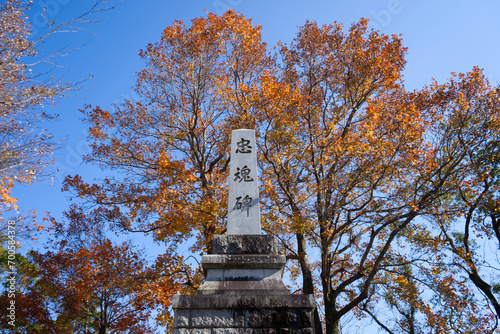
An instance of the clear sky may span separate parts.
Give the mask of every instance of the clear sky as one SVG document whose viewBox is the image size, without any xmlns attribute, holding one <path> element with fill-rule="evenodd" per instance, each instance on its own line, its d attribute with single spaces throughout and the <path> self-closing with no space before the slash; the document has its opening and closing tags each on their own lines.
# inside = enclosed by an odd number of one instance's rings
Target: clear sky
<svg viewBox="0 0 500 334">
<path fill-rule="evenodd" d="M 35 209 L 40 213 L 48 211 L 57 218 L 68 207 L 70 194 L 61 192 L 61 182 L 66 174 L 81 174 L 88 182 L 100 172 L 94 167 L 82 165 L 81 155 L 87 152 L 85 131 L 86 127 L 78 110 L 86 104 L 98 105 L 105 109 L 112 104 L 133 96 L 131 89 L 135 82 L 135 73 L 144 67 L 138 56 L 138 51 L 149 43 L 157 41 L 165 27 L 180 19 L 188 24 L 191 19 L 206 15 L 206 10 L 220 14 L 228 8 L 232 8 L 250 18 L 254 24 L 261 25 L 263 39 L 271 46 L 280 40 L 286 43 L 292 40 L 297 31 L 297 27 L 303 25 L 307 19 L 316 21 L 320 24 L 338 22 L 348 27 L 362 17 L 370 19 L 370 26 L 386 34 L 402 34 L 404 45 L 409 48 L 404 78 L 408 89 L 415 89 L 431 83 L 431 77 L 443 82 L 454 72 L 466 72 L 477 66 L 484 69 L 485 74 L 494 85 L 500 83 L 500 0 L 467 1 L 432 0 L 374 0 L 370 1 L 326 0 L 301 1 L 297 0 L 140 0 L 124 0 L 117 8 L 101 14 L 102 22 L 84 26 L 89 32 L 66 33 L 58 34 L 46 42 L 44 52 L 50 52 L 64 47 L 77 48 L 57 60 L 58 68 L 54 73 L 68 81 L 77 81 L 92 74 L 93 78 L 83 84 L 83 88 L 58 101 L 58 106 L 46 108 L 60 115 L 59 120 L 49 127 L 52 132 L 65 140 L 56 156 L 56 165 L 60 170 L 52 185 L 45 183 L 32 186 L 15 186 L 13 195 L 19 199 L 18 205 L 21 210 Z M 57 23 L 68 19 L 86 10 L 93 4 L 93 0 L 34 0 L 34 5 L 29 14 L 35 34 L 46 32 L 41 12 L 45 5 L 48 18 Z"/>
</svg>

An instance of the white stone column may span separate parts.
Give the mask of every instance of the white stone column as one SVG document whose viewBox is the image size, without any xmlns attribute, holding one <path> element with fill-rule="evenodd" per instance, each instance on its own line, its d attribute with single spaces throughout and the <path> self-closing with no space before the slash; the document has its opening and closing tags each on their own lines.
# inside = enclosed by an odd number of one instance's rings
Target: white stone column
<svg viewBox="0 0 500 334">
<path fill-rule="evenodd" d="M 231 142 L 231 152 L 228 207 L 228 214 L 227 235 L 261 235 L 260 213 L 258 184 L 255 130 L 240 129 L 232 131 Z"/>
</svg>

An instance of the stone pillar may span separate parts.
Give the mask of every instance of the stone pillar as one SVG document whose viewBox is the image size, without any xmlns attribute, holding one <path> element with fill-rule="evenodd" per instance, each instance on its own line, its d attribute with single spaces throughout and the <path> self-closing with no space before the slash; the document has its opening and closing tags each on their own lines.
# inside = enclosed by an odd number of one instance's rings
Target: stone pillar
<svg viewBox="0 0 500 334">
<path fill-rule="evenodd" d="M 259 198 L 255 130 L 240 129 L 232 131 L 231 144 L 231 155 L 229 184 L 228 205 L 227 234 L 232 235 L 260 235 L 261 231 Z"/>
</svg>

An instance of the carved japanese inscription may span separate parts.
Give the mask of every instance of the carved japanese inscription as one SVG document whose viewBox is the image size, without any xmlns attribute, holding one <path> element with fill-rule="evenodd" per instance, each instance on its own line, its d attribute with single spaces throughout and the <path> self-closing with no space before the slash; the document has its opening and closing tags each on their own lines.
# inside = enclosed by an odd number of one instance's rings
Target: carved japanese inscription
<svg viewBox="0 0 500 334">
<path fill-rule="evenodd" d="M 260 213 L 259 199 L 255 134 L 254 130 L 241 129 L 232 131 L 229 189 L 228 217 L 227 234 L 238 235 L 261 235 Z"/>
</svg>

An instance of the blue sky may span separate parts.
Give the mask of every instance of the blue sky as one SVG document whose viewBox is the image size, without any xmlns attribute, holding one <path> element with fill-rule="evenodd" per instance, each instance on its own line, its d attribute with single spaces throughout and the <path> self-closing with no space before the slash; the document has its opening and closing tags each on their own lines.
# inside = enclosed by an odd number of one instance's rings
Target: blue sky
<svg viewBox="0 0 500 334">
<path fill-rule="evenodd" d="M 15 186 L 14 192 L 19 208 L 24 211 L 35 209 L 41 214 L 48 210 L 54 217 L 61 217 L 61 213 L 68 208 L 70 194 L 61 192 L 61 182 L 66 174 L 81 174 L 88 182 L 100 172 L 94 167 L 82 164 L 81 155 L 87 152 L 85 131 L 86 127 L 78 110 L 87 104 L 109 108 L 111 104 L 133 96 L 132 89 L 135 82 L 135 73 L 144 67 L 138 56 L 138 51 L 149 43 L 157 41 L 165 27 L 180 19 L 188 24 L 191 19 L 206 15 L 206 10 L 220 14 L 228 8 L 232 8 L 250 18 L 254 24 L 261 25 L 263 39 L 271 46 L 280 40 L 286 43 L 292 40 L 297 31 L 297 27 L 303 25 L 307 19 L 316 21 L 320 24 L 338 22 L 348 27 L 362 17 L 370 19 L 370 26 L 386 34 L 402 34 L 404 44 L 408 49 L 407 62 L 404 78 L 408 89 L 416 89 L 431 83 L 431 77 L 443 82 L 454 72 L 466 72 L 477 66 L 484 69 L 485 74 L 494 85 L 500 83 L 500 18 L 500 1 L 487 0 L 474 2 L 468 1 L 392 0 L 358 1 L 336 0 L 327 1 L 269 0 L 189 0 L 179 1 L 157 0 L 125 0 L 116 8 L 100 15 L 101 22 L 84 26 L 88 31 L 58 34 L 47 40 L 43 52 L 48 53 L 64 48 L 77 48 L 57 59 L 58 67 L 53 74 L 71 82 L 93 75 L 91 79 L 85 82 L 80 89 L 59 100 L 57 106 L 46 108 L 51 112 L 59 113 L 60 118 L 48 127 L 55 135 L 65 140 L 56 156 L 56 167 L 61 169 L 51 184 L 47 182 L 30 186 Z M 45 5 L 48 17 L 57 23 L 66 20 L 90 8 L 94 0 L 36 0 L 29 14 L 35 33 L 40 34 L 46 31 L 41 13 Z"/>
</svg>

